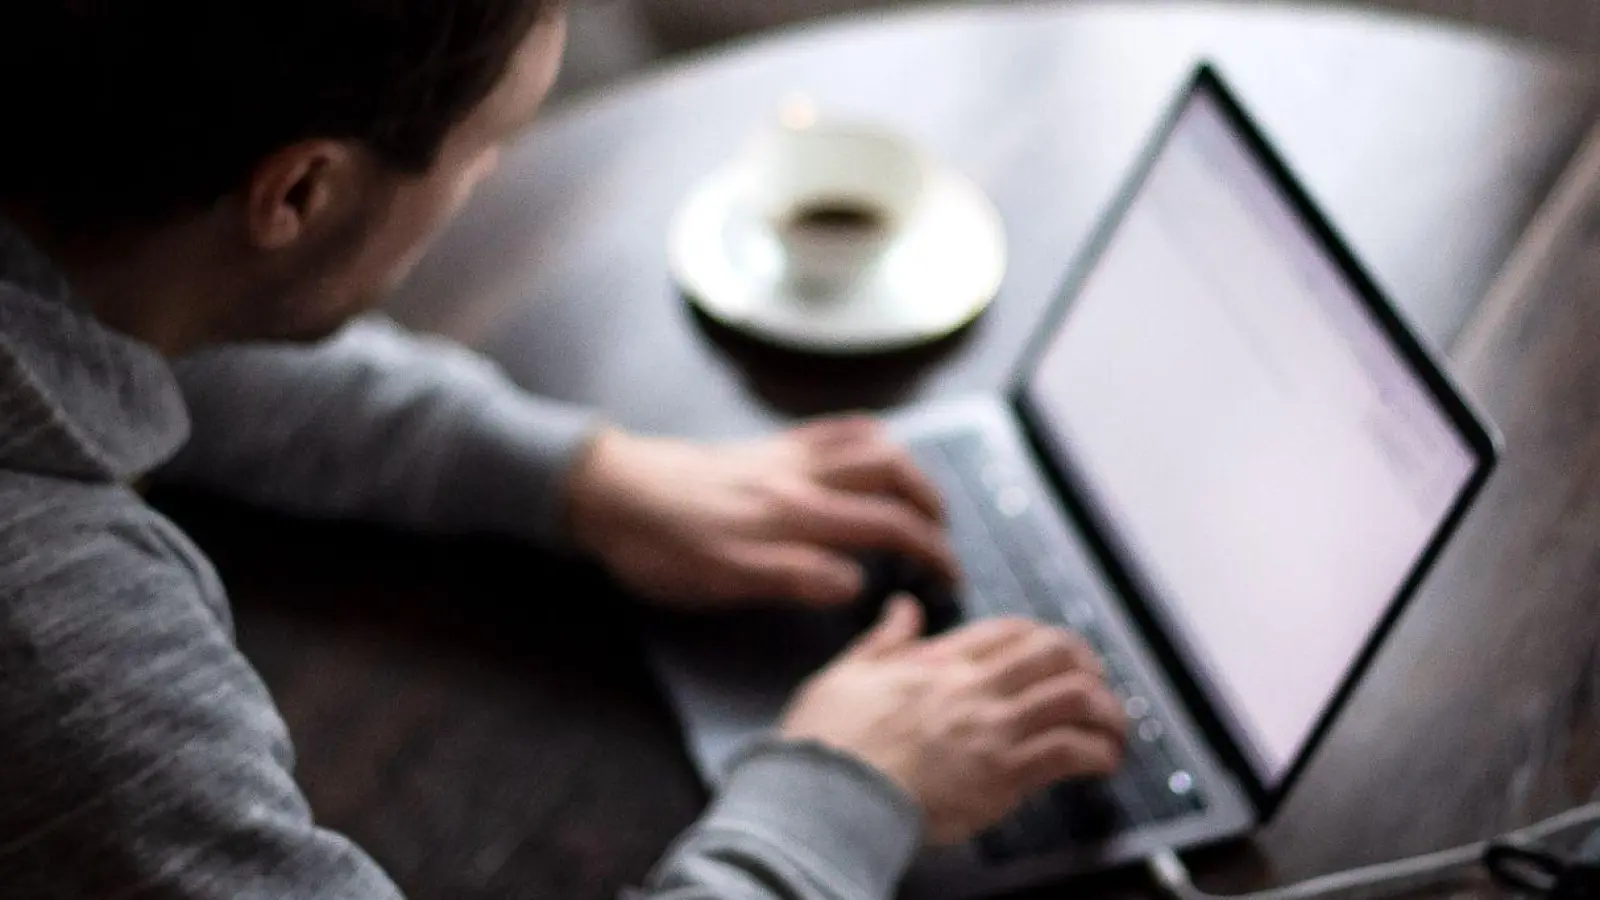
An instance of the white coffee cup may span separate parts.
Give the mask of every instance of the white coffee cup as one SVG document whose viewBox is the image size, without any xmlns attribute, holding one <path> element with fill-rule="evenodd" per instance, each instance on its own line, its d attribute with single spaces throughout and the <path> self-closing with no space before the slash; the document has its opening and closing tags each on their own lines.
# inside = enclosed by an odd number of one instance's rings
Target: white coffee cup
<svg viewBox="0 0 1600 900">
<path fill-rule="evenodd" d="M 817 297 L 834 296 L 870 271 L 916 214 L 928 182 L 928 161 L 910 142 L 888 130 L 868 124 L 822 120 L 783 125 L 759 137 L 740 164 L 744 194 L 754 211 L 782 245 L 788 281 L 804 292 Z"/>
</svg>

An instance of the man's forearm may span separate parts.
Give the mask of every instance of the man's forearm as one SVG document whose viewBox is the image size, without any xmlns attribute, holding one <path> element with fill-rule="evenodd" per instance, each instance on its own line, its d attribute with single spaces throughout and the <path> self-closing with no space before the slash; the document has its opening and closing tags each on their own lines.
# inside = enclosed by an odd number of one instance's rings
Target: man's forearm
<svg viewBox="0 0 1600 900">
<path fill-rule="evenodd" d="M 193 421 L 193 437 L 184 451 L 162 474 L 162 479 L 204 487 L 285 511 L 320 516 L 346 516 L 438 532 L 492 532 L 550 542 L 562 540 L 566 473 L 597 425 L 588 412 L 527 395 L 485 359 L 449 342 L 409 334 L 386 320 L 367 317 L 319 346 L 240 346 L 210 351 L 179 363 L 177 371 Z"/>
</svg>

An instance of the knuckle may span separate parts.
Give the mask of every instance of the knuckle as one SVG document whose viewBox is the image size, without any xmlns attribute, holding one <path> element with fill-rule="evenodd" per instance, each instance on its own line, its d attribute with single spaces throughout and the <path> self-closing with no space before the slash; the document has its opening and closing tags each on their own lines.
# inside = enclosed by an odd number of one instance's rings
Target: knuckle
<svg viewBox="0 0 1600 900">
<path fill-rule="evenodd" d="M 1072 670 L 1070 652 L 1050 631 L 1034 628 L 1022 634 L 1015 651 L 1017 661 L 1026 665 L 1033 674 L 1035 681 L 1041 681 L 1047 678 L 1064 676 Z"/>
<path fill-rule="evenodd" d="M 1069 718 L 1075 720 L 1087 717 L 1095 708 L 1096 692 L 1093 686 L 1083 679 L 1069 679 L 1060 686 L 1058 697 L 1058 704 L 1062 713 Z"/>
<path fill-rule="evenodd" d="M 1083 755 L 1083 764 L 1090 774 L 1107 774 L 1115 770 L 1120 760 L 1120 750 L 1110 742 L 1097 740 L 1092 743 L 1089 748 Z"/>
<path fill-rule="evenodd" d="M 1059 628 L 1056 632 L 1065 647 L 1072 651 L 1079 660 L 1091 660 L 1096 659 L 1096 655 L 1090 644 L 1080 635 L 1074 632 Z"/>
<path fill-rule="evenodd" d="M 902 476 L 916 479 L 920 479 L 920 471 L 909 451 L 903 446 L 885 441 L 879 445 L 883 464 Z"/>
<path fill-rule="evenodd" d="M 1120 698 L 1102 689 L 1095 700 L 1091 701 L 1091 716 L 1096 723 L 1116 738 L 1119 744 L 1125 740 L 1129 723 Z"/>
<path fill-rule="evenodd" d="M 959 692 L 964 695 L 974 697 L 984 696 L 990 693 L 989 674 L 983 667 L 969 661 L 964 661 L 960 664 L 951 667 L 952 680 Z"/>
<path fill-rule="evenodd" d="M 797 596 L 806 593 L 812 582 L 812 573 L 805 569 L 798 566 L 785 567 L 767 572 L 765 578 L 770 586 L 769 590 L 779 593 L 785 597 Z"/>
<path fill-rule="evenodd" d="M 1090 744 L 1061 742 L 1054 747 L 1050 758 L 1055 777 L 1073 777 L 1100 772 L 1100 755 Z"/>
<path fill-rule="evenodd" d="M 840 421 L 857 437 L 864 442 L 877 444 L 888 442 L 886 426 L 878 419 L 867 414 L 857 414 L 846 417 Z"/>
<path fill-rule="evenodd" d="M 1038 629 L 1038 624 L 1028 619 L 1016 616 L 1006 616 L 991 620 L 994 624 L 993 629 L 997 637 L 1005 637 L 1015 639 L 1025 637 Z"/>
<path fill-rule="evenodd" d="M 1013 717 L 1013 712 L 1003 704 L 990 702 L 979 705 L 972 716 L 972 723 L 980 735 L 989 736 L 1009 732 Z"/>
<path fill-rule="evenodd" d="M 876 517 L 874 524 L 883 535 L 908 544 L 922 544 L 927 542 L 929 536 L 920 519 L 902 504 L 898 502 L 887 502 Z"/>
<path fill-rule="evenodd" d="M 1019 760 L 1015 765 L 1013 777 L 1019 792 L 1030 792 L 1039 788 L 1080 774 L 1071 768 L 1062 764 L 1059 758 L 1052 754 L 1046 753 Z"/>
<path fill-rule="evenodd" d="M 1061 632 L 1044 632 L 1039 640 L 1040 654 L 1050 666 L 1053 672 L 1067 672 L 1076 670 L 1079 657 L 1076 647 Z"/>
<path fill-rule="evenodd" d="M 866 416 L 849 416 L 829 420 L 815 433 L 819 449 L 834 455 L 847 455 L 859 452 L 861 447 L 870 446 L 874 443 L 883 426 L 874 419 Z"/>
<path fill-rule="evenodd" d="M 811 493 L 799 480 L 781 479 L 764 483 L 760 489 L 762 505 L 771 510 L 786 514 L 807 508 L 812 497 Z"/>
<path fill-rule="evenodd" d="M 1085 739 L 1079 746 L 1075 747 L 1072 757 L 1079 768 L 1093 774 L 1108 772 L 1115 768 L 1118 761 L 1118 750 L 1113 741 L 1095 736 Z"/>
<path fill-rule="evenodd" d="M 1051 627 L 1042 627 L 1038 633 L 1038 638 L 1041 644 L 1056 650 L 1071 651 L 1075 646 L 1072 635 L 1064 630 Z"/>
<path fill-rule="evenodd" d="M 892 519 L 885 512 L 877 499 L 847 499 L 841 502 L 827 502 L 827 519 L 835 529 L 849 534 L 851 540 L 873 545 L 894 544 L 896 536 Z"/>
<path fill-rule="evenodd" d="M 985 618 L 964 626 L 967 633 L 974 642 L 981 643 L 988 643 L 1000 641 L 1008 637 L 1014 629 L 1014 620 L 1006 618 Z"/>
<path fill-rule="evenodd" d="M 874 432 L 865 432 L 857 435 L 854 443 L 848 448 L 851 455 L 862 466 L 881 472 L 891 467 L 894 463 L 898 448 L 887 440 L 882 434 Z"/>
</svg>

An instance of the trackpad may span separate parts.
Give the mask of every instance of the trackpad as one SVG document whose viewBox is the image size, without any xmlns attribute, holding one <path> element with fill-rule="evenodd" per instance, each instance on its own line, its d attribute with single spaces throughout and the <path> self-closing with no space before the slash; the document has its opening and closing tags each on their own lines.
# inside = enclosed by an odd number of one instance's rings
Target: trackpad
<svg viewBox="0 0 1600 900">
<path fill-rule="evenodd" d="M 728 759 L 775 723 L 798 684 L 838 655 L 863 625 L 859 612 L 848 607 L 835 610 L 781 608 L 692 615 L 657 614 L 647 622 L 646 639 L 655 667 L 686 730 L 689 747 L 703 778 L 710 784 L 720 783 Z"/>
</svg>

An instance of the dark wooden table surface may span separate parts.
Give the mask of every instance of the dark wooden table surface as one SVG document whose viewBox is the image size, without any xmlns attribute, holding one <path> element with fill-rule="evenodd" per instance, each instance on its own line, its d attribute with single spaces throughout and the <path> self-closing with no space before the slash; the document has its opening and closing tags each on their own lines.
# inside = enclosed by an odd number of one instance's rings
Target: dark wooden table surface
<svg viewBox="0 0 1600 900">
<path fill-rule="evenodd" d="M 1502 427 L 1510 448 L 1503 467 L 1280 816 L 1253 844 L 1201 859 L 1208 887 L 1251 887 L 1480 837 L 1591 796 L 1600 778 L 1600 615 L 1600 223 L 1555 242 L 1546 270 L 1488 319 L 1474 320 L 1483 297 L 1600 109 L 1600 89 L 1590 69 L 1466 33 L 1300 8 L 1143 4 L 905 14 L 798 33 L 691 63 L 560 112 L 522 143 L 392 308 L 401 319 L 484 348 L 530 389 L 598 405 L 629 426 L 707 436 L 754 432 L 802 415 L 845 407 L 879 407 L 1002 383 L 1073 254 L 1162 106 L 1198 54 L 1214 57 L 1355 245 Z M 300 749 L 300 776 L 321 819 L 364 844 L 415 898 L 607 897 L 642 874 L 704 800 L 642 665 L 628 605 L 586 568 L 497 543 L 425 541 L 370 529 L 283 520 L 210 500 L 167 498 L 171 509 L 215 555 L 237 601 L 240 640 L 278 697 Z M 998 303 L 968 335 L 934 351 L 872 363 L 808 363 L 763 351 L 698 323 L 666 279 L 662 232 L 675 202 L 795 92 L 806 92 L 826 109 L 874 117 L 903 130 L 978 180 L 1004 212 L 1013 261 Z M 1140 891 L 1133 877 L 1099 889 Z"/>
</svg>

